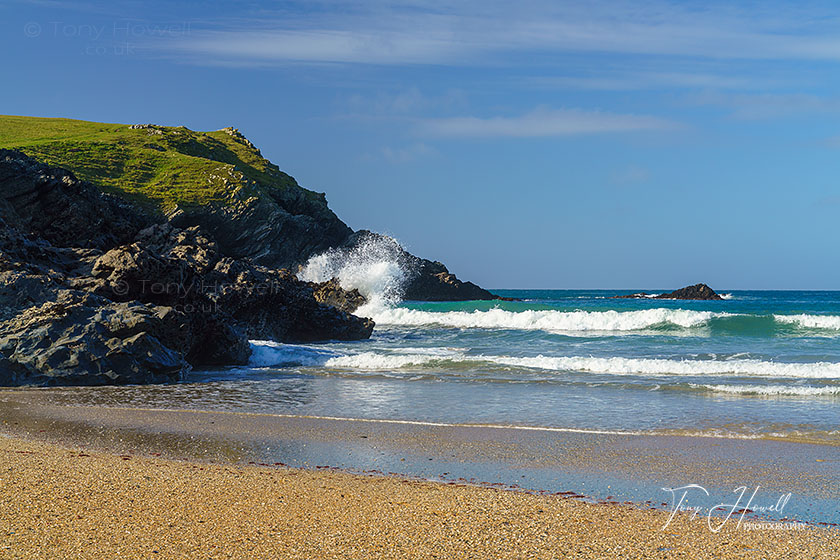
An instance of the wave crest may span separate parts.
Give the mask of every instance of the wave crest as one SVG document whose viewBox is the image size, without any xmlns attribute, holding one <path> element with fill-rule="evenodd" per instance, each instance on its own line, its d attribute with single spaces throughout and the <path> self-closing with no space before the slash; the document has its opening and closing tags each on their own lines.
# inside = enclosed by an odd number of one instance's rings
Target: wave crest
<svg viewBox="0 0 840 560">
<path fill-rule="evenodd" d="M 787 315 L 777 315 L 773 317 L 778 323 L 791 324 L 801 328 L 836 330 L 840 330 L 840 316 L 832 315 L 811 315 L 807 314 Z"/>
<path fill-rule="evenodd" d="M 691 384 L 692 388 L 705 389 L 714 392 L 741 395 L 777 396 L 829 396 L 840 395 L 840 387 L 789 386 L 763 386 L 741 385 L 731 385 L 719 384 L 715 385 L 705 384 L 701 385 Z"/>
<path fill-rule="evenodd" d="M 496 308 L 486 311 L 472 311 L 432 312 L 402 308 L 382 308 L 373 310 L 372 318 L 380 325 L 416 326 L 427 325 L 440 325 L 445 327 L 526 330 L 542 330 L 551 332 L 610 331 L 636 331 L 663 325 L 669 325 L 687 328 L 701 326 L 713 318 L 729 315 L 724 313 L 662 308 L 622 312 L 616 311 L 574 311 L 534 310 L 514 312 Z"/>
</svg>

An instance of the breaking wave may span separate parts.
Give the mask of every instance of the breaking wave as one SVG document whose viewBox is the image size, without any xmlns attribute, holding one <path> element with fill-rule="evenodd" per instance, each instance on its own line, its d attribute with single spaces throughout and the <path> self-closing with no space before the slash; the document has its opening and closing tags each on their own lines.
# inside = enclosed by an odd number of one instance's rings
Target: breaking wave
<svg viewBox="0 0 840 560">
<path fill-rule="evenodd" d="M 840 363 L 826 362 L 804 363 L 790 363 L 753 360 L 691 360 L 645 359 L 614 357 L 605 358 L 591 357 L 554 357 L 539 356 L 535 357 L 485 357 L 488 361 L 506 365 L 560 371 L 579 371 L 620 375 L 736 375 L 781 378 L 805 378 L 840 379 Z"/>
<path fill-rule="evenodd" d="M 742 395 L 775 396 L 831 396 L 840 395 L 840 387 L 788 386 L 777 386 L 731 385 L 719 384 L 715 385 L 703 384 L 704 385 L 691 384 L 692 387 L 722 393 Z"/>
<path fill-rule="evenodd" d="M 840 316 L 832 315 L 811 315 L 807 314 L 787 315 L 777 315 L 773 316 L 778 323 L 790 324 L 801 328 L 835 330 L 840 330 Z"/>
<path fill-rule="evenodd" d="M 463 354 L 457 349 L 433 348 L 426 349 L 422 348 L 413 349 L 404 348 L 402 353 L 385 353 L 369 351 L 352 354 L 341 354 L 313 347 L 278 343 L 271 341 L 250 340 L 252 353 L 249 363 L 250 367 L 289 367 L 293 366 L 312 367 L 330 367 L 342 369 L 377 370 L 397 369 L 443 361 L 457 361 L 463 358 Z"/>
<path fill-rule="evenodd" d="M 658 326 L 673 326 L 688 328 L 704 325 L 713 318 L 728 316 L 724 313 L 661 308 L 632 311 L 575 311 L 533 310 L 514 312 L 496 308 L 485 311 L 472 311 L 430 312 L 412 309 L 383 307 L 374 310 L 371 316 L 378 325 L 396 325 L 409 326 L 436 325 L 458 328 L 472 328 L 526 330 L 541 330 L 553 332 L 600 331 L 636 331 Z"/>
<path fill-rule="evenodd" d="M 492 365 L 559 372 L 581 372 L 618 375 L 687 376 L 748 376 L 774 378 L 840 379 L 840 362 L 790 363 L 747 359 L 723 360 L 680 360 L 647 358 L 556 356 L 517 357 L 513 356 L 468 355 L 461 349 L 431 348 L 404 349 L 398 353 L 369 351 L 345 354 L 304 346 L 281 344 L 269 341 L 251 341 L 252 355 L 250 363 L 252 367 L 314 366 L 361 370 L 388 370 L 442 363 L 457 364 Z"/>
<path fill-rule="evenodd" d="M 363 237 L 354 247 L 333 249 L 311 258 L 297 275 L 302 280 L 312 282 L 325 282 L 338 277 L 341 287 L 347 290 L 356 289 L 368 300 L 367 306 L 378 308 L 396 304 L 401 300 L 405 283 L 410 275 L 400 263 L 404 254 L 404 250 L 396 239 L 382 235 L 370 235 Z M 366 316 L 364 308 L 357 311 L 357 315 Z"/>
</svg>

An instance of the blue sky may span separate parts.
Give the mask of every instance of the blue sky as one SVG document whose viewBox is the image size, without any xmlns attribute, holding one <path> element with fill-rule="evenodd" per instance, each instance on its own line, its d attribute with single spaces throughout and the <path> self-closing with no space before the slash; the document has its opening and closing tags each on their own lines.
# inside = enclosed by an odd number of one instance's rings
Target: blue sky
<svg viewBox="0 0 840 560">
<path fill-rule="evenodd" d="M 701 281 L 721 289 L 840 289 L 840 91 L 840 7 L 831 2 L 576 2 L 350 2 L 213 2 L 3 0 L 0 4 L 0 44 L 5 54 L 0 113 L 66 117 L 109 122 L 184 125 L 200 131 L 237 126 L 269 157 L 308 188 L 326 192 L 332 208 L 354 229 L 366 228 L 394 235 L 416 254 L 445 262 L 455 274 L 492 288 L 670 288 Z"/>
</svg>

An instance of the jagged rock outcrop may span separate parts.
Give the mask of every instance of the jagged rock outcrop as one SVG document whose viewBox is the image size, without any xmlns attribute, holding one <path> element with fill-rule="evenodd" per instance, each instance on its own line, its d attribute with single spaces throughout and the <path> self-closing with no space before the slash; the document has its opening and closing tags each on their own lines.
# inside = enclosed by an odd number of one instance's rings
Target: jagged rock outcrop
<svg viewBox="0 0 840 560">
<path fill-rule="evenodd" d="M 122 199 L 101 192 L 89 184 L 79 180 L 71 173 L 63 169 L 51 168 L 16 151 L 0 149 L 0 214 L 10 226 L 48 242 L 53 246 L 101 249 L 128 241 L 140 229 L 149 224 L 150 220 Z"/>
<path fill-rule="evenodd" d="M 370 336 L 374 323 L 315 300 L 312 285 L 299 281 L 287 271 L 271 269 L 224 255 L 210 235 L 197 226 L 182 230 L 167 224 L 156 224 L 132 206 L 107 195 L 63 170 L 49 168 L 18 152 L 4 150 L 0 152 L 0 385 L 33 384 L 93 384 L 152 383 L 177 380 L 196 365 L 245 364 L 250 354 L 249 337 L 301 343 L 329 339 L 353 340 Z"/>
<path fill-rule="evenodd" d="M 613 296 L 616 299 L 641 299 L 645 298 L 654 299 L 696 300 L 720 300 L 724 299 L 706 284 L 701 283 L 694 285 L 685 287 L 669 293 L 654 295 L 643 292 L 625 295 Z"/>
<path fill-rule="evenodd" d="M 352 313 L 367 302 L 366 298 L 356 289 L 347 290 L 341 287 L 339 279 L 333 278 L 326 282 L 320 283 L 311 283 L 315 299 L 320 302 L 337 308 L 348 313 Z"/>
<path fill-rule="evenodd" d="M 88 385 L 164 382 L 177 380 L 190 369 L 182 354 L 163 342 L 171 340 L 179 325 L 168 320 L 168 310 L 136 303 L 114 303 L 85 292 L 60 290 L 55 300 L 27 309 L 2 325 L 0 337 L 0 385 L 36 384 L 41 385 L 73 384 Z"/>
</svg>

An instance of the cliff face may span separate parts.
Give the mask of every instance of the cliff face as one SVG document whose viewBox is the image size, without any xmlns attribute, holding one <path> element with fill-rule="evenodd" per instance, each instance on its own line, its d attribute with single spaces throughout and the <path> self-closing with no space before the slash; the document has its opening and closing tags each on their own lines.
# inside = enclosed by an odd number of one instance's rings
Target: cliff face
<svg viewBox="0 0 840 560">
<path fill-rule="evenodd" d="M 352 340 L 369 337 L 374 323 L 318 301 L 312 290 L 318 287 L 299 281 L 287 271 L 261 266 L 246 258 L 236 259 L 225 255 L 210 233 L 197 226 L 181 229 L 165 222 L 156 224 L 156 215 L 119 197 L 101 193 L 99 189 L 64 170 L 46 166 L 18 152 L 0 149 L 0 385 L 36 384 L 45 385 L 64 384 L 145 383 L 177 380 L 193 366 L 246 364 L 250 355 L 249 337 L 294 342 L 335 339 Z M 341 299 L 340 288 L 333 287 L 334 298 Z"/>
<path fill-rule="evenodd" d="M 325 195 L 301 187 L 295 180 L 265 158 L 255 146 L 234 128 L 210 132 L 197 132 L 181 127 L 166 127 L 154 125 L 122 125 L 60 119 L 0 116 L 0 148 L 15 148 L 40 161 L 72 170 L 76 175 L 135 207 L 151 222 L 168 222 L 177 229 L 199 227 L 214 239 L 221 255 L 235 259 L 248 258 L 257 264 L 272 268 L 291 268 L 304 263 L 311 257 L 333 248 L 348 247 L 370 232 L 355 233 L 328 208 Z M 419 258 L 406 252 L 404 262 L 411 267 L 405 293 L 406 299 L 440 301 L 445 300 L 495 299 L 494 295 L 469 282 L 461 282 L 441 263 Z"/>
</svg>

